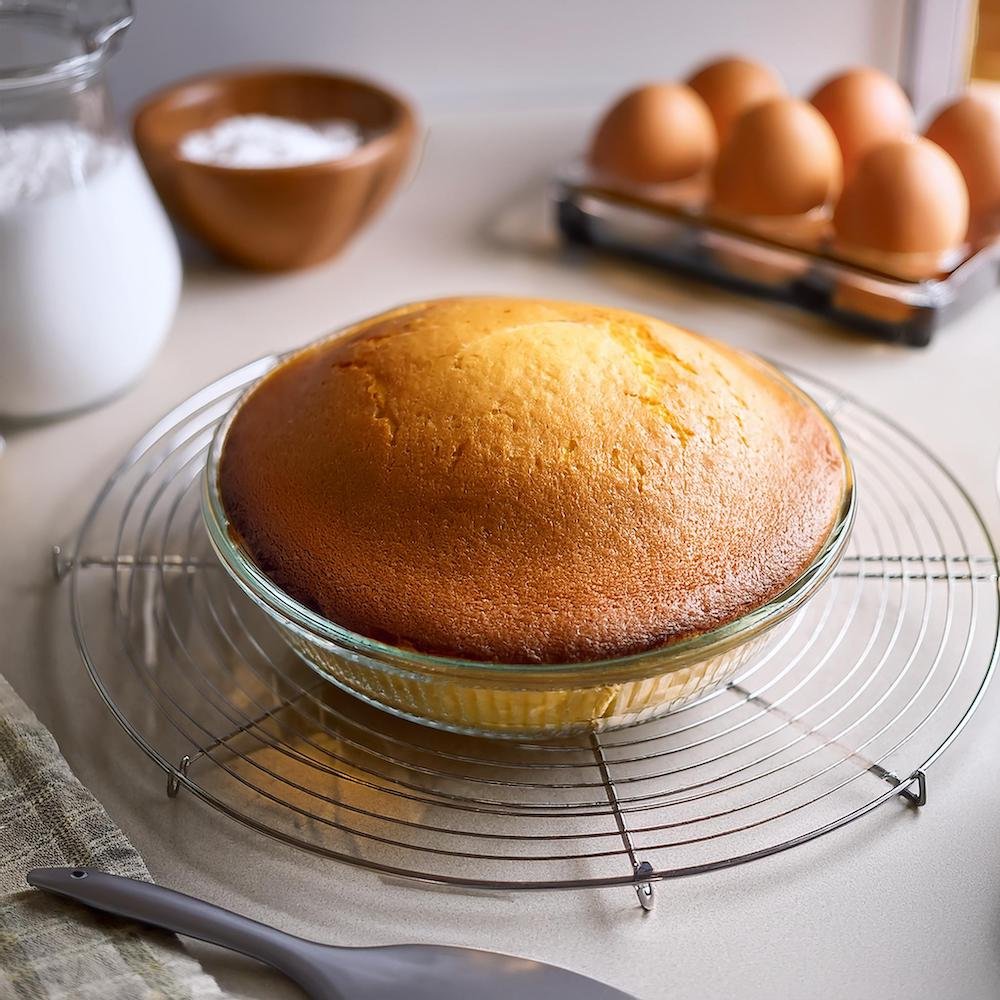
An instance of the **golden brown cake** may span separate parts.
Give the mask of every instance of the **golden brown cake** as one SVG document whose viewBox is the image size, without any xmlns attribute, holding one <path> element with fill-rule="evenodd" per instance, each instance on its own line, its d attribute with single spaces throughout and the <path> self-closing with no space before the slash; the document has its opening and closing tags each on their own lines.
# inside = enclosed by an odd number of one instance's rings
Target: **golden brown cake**
<svg viewBox="0 0 1000 1000">
<path fill-rule="evenodd" d="M 645 650 L 722 625 L 765 603 L 792 582 L 814 558 L 830 530 L 842 499 L 845 463 L 835 433 L 825 418 L 772 369 L 719 344 L 638 313 L 575 303 L 486 297 L 445 299 L 414 304 L 380 315 L 297 353 L 270 373 L 241 404 L 226 438 L 219 475 L 222 498 L 231 523 L 266 575 L 299 601 L 351 631 L 423 651 L 498 662 L 582 662 Z"/>
</svg>

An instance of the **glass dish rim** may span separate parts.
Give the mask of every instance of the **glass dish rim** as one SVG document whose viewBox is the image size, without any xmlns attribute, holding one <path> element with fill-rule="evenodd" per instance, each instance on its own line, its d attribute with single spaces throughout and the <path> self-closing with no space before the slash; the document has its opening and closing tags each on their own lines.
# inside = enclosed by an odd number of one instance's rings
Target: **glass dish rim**
<svg viewBox="0 0 1000 1000">
<path fill-rule="evenodd" d="M 769 378 L 817 412 L 832 431 L 842 458 L 844 471 L 840 503 L 828 533 L 809 564 L 778 594 L 742 615 L 709 630 L 624 656 L 573 662 L 519 663 L 476 660 L 420 652 L 374 639 L 341 626 L 304 606 L 280 588 L 259 568 L 230 525 L 218 486 L 218 474 L 225 438 L 239 408 L 260 383 L 289 357 L 355 329 L 354 323 L 299 348 L 274 356 L 272 366 L 242 391 L 214 430 L 202 476 L 201 512 L 213 548 L 222 565 L 244 593 L 282 626 L 291 627 L 311 642 L 377 659 L 383 667 L 412 669 L 424 672 L 501 678 L 510 675 L 529 675 L 534 679 L 557 678 L 563 675 L 601 675 L 594 679 L 606 682 L 610 676 L 655 659 L 655 674 L 665 674 L 719 655 L 753 639 L 779 624 L 810 599 L 832 573 L 845 550 L 856 515 L 857 492 L 853 465 L 837 425 L 815 400 L 775 366 L 752 353 L 725 344 Z"/>
</svg>

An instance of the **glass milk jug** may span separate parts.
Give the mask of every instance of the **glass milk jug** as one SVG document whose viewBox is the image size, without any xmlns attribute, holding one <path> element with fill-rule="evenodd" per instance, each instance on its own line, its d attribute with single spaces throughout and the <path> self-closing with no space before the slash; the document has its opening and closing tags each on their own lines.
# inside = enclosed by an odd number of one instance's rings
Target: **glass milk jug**
<svg viewBox="0 0 1000 1000">
<path fill-rule="evenodd" d="M 0 416 L 32 418 L 80 409 L 114 395 L 132 383 L 152 361 L 171 324 L 180 290 L 181 268 L 175 237 L 132 146 L 115 127 L 103 70 L 134 15 L 129 0 L 0 0 Z"/>
</svg>

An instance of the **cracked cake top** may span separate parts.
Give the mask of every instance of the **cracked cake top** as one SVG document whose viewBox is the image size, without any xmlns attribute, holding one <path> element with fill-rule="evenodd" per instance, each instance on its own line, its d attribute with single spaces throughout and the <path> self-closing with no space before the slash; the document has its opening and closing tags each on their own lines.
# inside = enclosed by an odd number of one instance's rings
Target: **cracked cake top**
<svg viewBox="0 0 1000 1000">
<path fill-rule="evenodd" d="M 530 299 L 463 297 L 416 303 L 377 316 L 291 355 L 242 400 L 225 440 L 218 482 L 229 521 L 262 570 L 291 596 L 341 626 L 370 637 L 426 652 L 498 662 L 576 662 L 635 653 L 720 626 L 767 602 L 806 569 L 829 534 L 842 499 L 846 466 L 836 433 L 821 412 L 769 365 L 661 321 L 615 308 Z"/>
</svg>

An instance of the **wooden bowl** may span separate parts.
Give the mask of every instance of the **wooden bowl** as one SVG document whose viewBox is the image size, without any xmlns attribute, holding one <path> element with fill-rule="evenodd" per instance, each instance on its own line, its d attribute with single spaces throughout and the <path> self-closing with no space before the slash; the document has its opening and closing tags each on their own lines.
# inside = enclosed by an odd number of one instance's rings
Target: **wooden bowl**
<svg viewBox="0 0 1000 1000">
<path fill-rule="evenodd" d="M 161 199 L 174 217 L 222 257 L 251 269 L 277 271 L 307 267 L 334 256 L 390 196 L 411 156 L 417 132 L 414 114 L 407 102 L 380 87 L 358 79 L 313 70 L 276 68 L 215 73 L 183 81 L 148 98 L 136 113 L 133 130 L 137 147 Z M 239 114 L 267 114 L 307 121 L 349 119 L 359 125 L 366 140 L 357 150 L 340 159 L 299 166 L 271 168 L 236 168 L 195 162 L 181 157 L 178 148 L 183 135 Z"/>
</svg>

